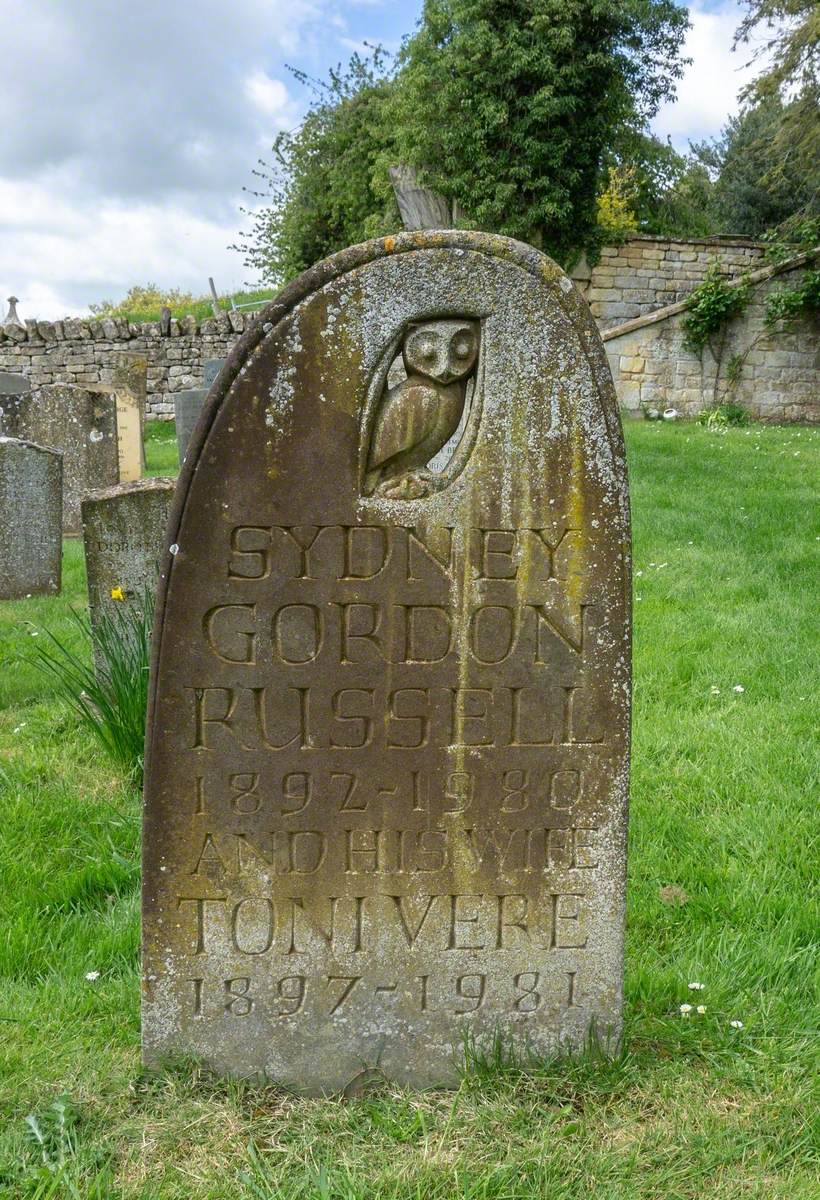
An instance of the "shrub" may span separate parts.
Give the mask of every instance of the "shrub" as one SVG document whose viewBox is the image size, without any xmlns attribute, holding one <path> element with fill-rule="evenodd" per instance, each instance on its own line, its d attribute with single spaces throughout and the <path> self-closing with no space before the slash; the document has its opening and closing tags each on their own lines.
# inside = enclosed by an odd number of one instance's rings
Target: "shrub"
<svg viewBox="0 0 820 1200">
<path fill-rule="evenodd" d="M 710 428 L 725 428 L 731 426 L 741 426 L 747 424 L 749 420 L 748 413 L 740 404 L 726 402 L 700 412 L 698 416 L 698 422 Z"/>
</svg>

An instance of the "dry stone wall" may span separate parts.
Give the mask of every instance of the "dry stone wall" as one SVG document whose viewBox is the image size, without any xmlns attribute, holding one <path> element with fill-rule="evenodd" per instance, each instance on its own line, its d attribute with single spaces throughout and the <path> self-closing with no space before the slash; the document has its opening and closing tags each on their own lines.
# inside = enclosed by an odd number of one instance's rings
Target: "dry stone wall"
<svg viewBox="0 0 820 1200">
<path fill-rule="evenodd" d="M 171 321 L 166 330 L 157 322 L 130 323 L 120 319 L 89 321 L 73 318 L 57 321 L 27 321 L 25 328 L 0 327 L 0 371 L 20 372 L 26 376 L 34 389 L 46 384 L 70 382 L 92 389 L 113 387 L 115 373 L 125 352 L 144 356 L 148 366 L 146 412 L 148 417 L 170 419 L 174 414 L 173 393 L 202 385 L 204 362 L 209 359 L 226 357 L 248 320 L 243 314 L 232 312 L 218 318 L 209 318 L 199 323 L 192 317 Z"/>
</svg>

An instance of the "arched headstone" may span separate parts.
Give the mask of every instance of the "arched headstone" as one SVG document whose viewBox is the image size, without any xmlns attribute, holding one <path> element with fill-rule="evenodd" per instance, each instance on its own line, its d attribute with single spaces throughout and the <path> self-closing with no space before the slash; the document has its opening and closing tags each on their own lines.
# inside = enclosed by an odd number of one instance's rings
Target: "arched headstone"
<svg viewBox="0 0 820 1200">
<path fill-rule="evenodd" d="M 143 878 L 144 1058 L 189 1051 L 221 1073 L 262 1077 L 312 1092 L 354 1089 L 375 1076 L 421 1086 L 453 1083 L 466 1036 L 485 1046 L 498 1034 L 521 1052 L 580 1048 L 592 1029 L 611 1046 L 620 1030 L 630 694 L 629 523 L 625 462 L 615 397 L 599 335 L 570 281 L 549 258 L 508 239 L 473 233 L 404 234 L 351 248 L 306 272 L 266 308 L 233 352 L 197 428 L 176 493 L 158 603 L 147 739 Z"/>
</svg>

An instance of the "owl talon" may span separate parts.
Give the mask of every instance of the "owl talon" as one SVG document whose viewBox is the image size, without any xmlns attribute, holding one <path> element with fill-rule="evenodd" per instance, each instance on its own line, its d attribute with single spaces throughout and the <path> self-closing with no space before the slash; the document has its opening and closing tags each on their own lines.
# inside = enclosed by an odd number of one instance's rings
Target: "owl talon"
<svg viewBox="0 0 820 1200">
<path fill-rule="evenodd" d="M 380 484 L 376 490 L 376 494 L 390 499 L 413 500 L 423 498 L 429 495 L 431 489 L 432 473 L 425 471 L 411 471 L 387 480 Z"/>
</svg>

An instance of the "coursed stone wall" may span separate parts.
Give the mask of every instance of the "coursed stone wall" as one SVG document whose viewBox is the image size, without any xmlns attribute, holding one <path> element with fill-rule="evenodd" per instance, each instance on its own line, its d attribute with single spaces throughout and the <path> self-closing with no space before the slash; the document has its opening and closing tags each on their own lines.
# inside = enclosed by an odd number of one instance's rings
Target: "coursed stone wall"
<svg viewBox="0 0 820 1200">
<path fill-rule="evenodd" d="M 679 241 L 640 234 L 618 247 L 603 247 L 598 263 L 591 269 L 583 257 L 572 272 L 573 279 L 587 300 L 600 328 L 606 330 L 628 319 L 635 318 L 681 300 L 703 281 L 710 266 L 716 262 L 721 274 L 731 280 L 762 266 L 765 246 L 749 239 L 719 237 L 693 241 Z"/>
<path fill-rule="evenodd" d="M 635 416 L 647 410 L 673 408 L 686 417 L 724 402 L 738 403 L 757 419 L 765 421 L 820 423 L 820 318 L 816 313 L 785 328 L 769 329 L 766 324 L 766 299 L 772 291 L 795 283 L 800 272 L 806 270 L 806 255 L 780 268 L 764 268 L 750 274 L 753 287 L 750 303 L 743 313 L 726 327 L 724 338 L 716 337 L 713 350 L 707 347 L 700 356 L 685 347 L 683 321 L 687 308 L 681 302 L 605 331 L 603 337 L 622 410 Z"/>
<path fill-rule="evenodd" d="M 71 318 L 60 321 L 27 321 L 25 327 L 0 326 L 0 369 L 25 374 L 34 388 L 51 383 L 73 383 L 92 389 L 109 387 L 113 381 L 113 372 L 124 351 L 143 354 L 148 364 L 146 409 L 148 417 L 170 419 L 174 414 L 173 393 L 202 385 L 204 360 L 226 357 L 249 318 L 240 313 L 230 313 L 198 322 L 191 316 L 162 325 L 158 322 L 130 323 L 124 320 L 109 318 L 97 322 Z"/>
</svg>

